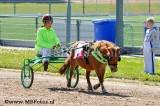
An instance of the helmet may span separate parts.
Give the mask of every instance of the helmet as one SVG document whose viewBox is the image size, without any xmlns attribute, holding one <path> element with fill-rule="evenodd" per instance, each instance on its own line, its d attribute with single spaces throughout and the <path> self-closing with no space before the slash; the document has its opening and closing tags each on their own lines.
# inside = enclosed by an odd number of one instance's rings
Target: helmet
<svg viewBox="0 0 160 106">
<path fill-rule="evenodd" d="M 51 21 L 53 22 L 53 19 L 51 15 L 50 14 L 46 14 L 42 17 L 42 21 L 45 25 L 46 22 Z"/>
</svg>

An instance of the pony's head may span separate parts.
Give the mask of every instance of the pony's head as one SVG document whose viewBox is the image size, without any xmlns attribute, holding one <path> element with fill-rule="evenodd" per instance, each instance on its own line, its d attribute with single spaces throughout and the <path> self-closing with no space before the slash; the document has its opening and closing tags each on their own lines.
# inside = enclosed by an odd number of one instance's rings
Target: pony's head
<svg viewBox="0 0 160 106">
<path fill-rule="evenodd" d="M 110 42 L 106 41 L 102 41 L 102 43 L 100 43 L 99 50 L 102 54 L 104 58 L 106 58 L 108 62 L 108 66 L 109 65 L 112 72 L 116 72 L 118 70 L 117 65 L 118 65 L 118 61 L 121 61 L 120 54 L 120 50 L 121 48 Z"/>
</svg>

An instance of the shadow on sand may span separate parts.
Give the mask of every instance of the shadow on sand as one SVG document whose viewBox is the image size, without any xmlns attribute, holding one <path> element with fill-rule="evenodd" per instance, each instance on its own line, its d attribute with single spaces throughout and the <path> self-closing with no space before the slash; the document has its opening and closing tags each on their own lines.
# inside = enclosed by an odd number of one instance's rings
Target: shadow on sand
<svg viewBox="0 0 160 106">
<path fill-rule="evenodd" d="M 101 93 L 96 91 L 88 91 L 82 88 L 47 88 L 52 92 L 57 91 L 68 92 L 73 91 L 73 92 L 77 91 L 77 92 L 86 94 L 90 95 L 103 96 L 115 96 L 124 98 L 129 97 L 131 96 L 129 96 L 120 94 L 116 93 L 118 94 L 114 93 L 110 93 L 108 92 L 104 94 Z"/>
</svg>

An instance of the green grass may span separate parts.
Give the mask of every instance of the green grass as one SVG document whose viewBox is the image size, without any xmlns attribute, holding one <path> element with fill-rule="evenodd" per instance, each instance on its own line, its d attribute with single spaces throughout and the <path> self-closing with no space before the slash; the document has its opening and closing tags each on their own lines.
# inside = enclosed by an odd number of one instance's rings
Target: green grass
<svg viewBox="0 0 160 106">
<path fill-rule="evenodd" d="M 16 14 L 43 14 L 48 13 L 49 5 L 44 3 L 17 3 L 16 6 Z M 85 4 L 85 13 L 108 13 L 110 14 L 115 13 L 116 9 L 116 5 L 114 4 L 97 4 L 90 3 L 92 4 Z M 148 3 L 145 4 L 141 3 L 137 3 L 135 4 L 130 4 L 128 5 L 129 13 L 141 13 L 148 12 Z M 62 14 L 66 13 L 67 4 L 65 3 L 52 3 L 51 6 L 51 12 L 54 14 Z M 8 3 L 0 3 L 0 14 L 14 14 L 14 4 Z M 72 13 L 82 13 L 83 11 L 83 4 L 75 3 L 73 3 L 71 4 L 72 8 Z M 152 3 L 151 6 L 151 12 L 159 12 L 160 8 L 160 4 L 158 3 Z M 125 2 L 123 8 L 125 14 L 126 11 L 126 6 Z"/>
<path fill-rule="evenodd" d="M 15 18 L 11 17 L 13 18 L 0 18 L 0 30 L 1 30 L 0 34 L 0 38 L 11 39 L 15 39 L 30 40 L 35 40 L 36 36 L 36 29 L 35 18 Z"/>
<path fill-rule="evenodd" d="M 127 79 L 136 80 L 147 81 L 160 82 L 160 68 L 159 70 L 160 64 L 160 60 L 157 60 L 156 58 L 156 74 L 154 75 L 149 75 L 144 73 L 143 70 L 143 58 L 124 57 L 123 58 L 122 56 L 122 61 L 118 63 L 118 71 L 114 73 L 111 73 L 110 69 L 107 67 L 106 69 L 105 78 L 110 78 Z M 6 68 L 21 69 L 23 66 L 23 60 L 26 58 L 36 58 L 34 51 L 35 50 L 28 50 L 14 49 L 10 49 L 0 48 L 0 53 L 1 57 L 0 64 L 0 68 Z M 58 71 L 58 70 L 50 66 L 49 69 L 49 71 L 57 73 Z M 81 68 L 80 71 L 81 75 L 83 75 L 85 74 L 85 70 Z M 62 64 L 61 64 L 53 64 L 58 68 L 62 66 Z M 40 66 L 43 64 L 37 64 L 37 66 L 33 68 L 35 70 Z M 95 72 L 94 71 L 90 74 L 93 76 L 96 76 Z M 44 69 L 42 68 L 41 68 L 36 71 L 41 71 Z"/>
</svg>

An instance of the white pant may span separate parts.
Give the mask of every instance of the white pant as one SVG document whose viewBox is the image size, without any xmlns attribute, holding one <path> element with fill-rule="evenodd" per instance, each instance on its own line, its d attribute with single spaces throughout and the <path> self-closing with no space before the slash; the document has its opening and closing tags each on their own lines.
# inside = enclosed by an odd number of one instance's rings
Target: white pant
<svg viewBox="0 0 160 106">
<path fill-rule="evenodd" d="M 144 71 L 147 73 L 154 74 L 155 72 L 155 68 L 154 64 L 155 56 L 154 52 L 150 52 L 151 47 L 152 49 L 152 44 L 149 42 L 144 42 L 143 50 L 144 60 Z"/>
<path fill-rule="evenodd" d="M 38 54 L 41 54 L 43 58 L 44 57 L 52 55 L 51 54 L 51 50 L 46 48 L 43 48 L 39 50 Z M 41 61 L 44 63 L 45 61 L 49 61 L 49 58 L 45 58 Z"/>
</svg>

